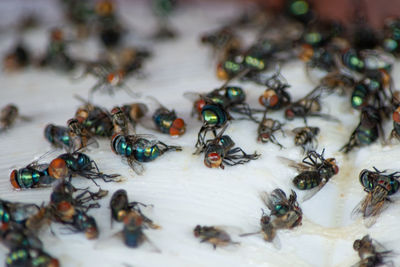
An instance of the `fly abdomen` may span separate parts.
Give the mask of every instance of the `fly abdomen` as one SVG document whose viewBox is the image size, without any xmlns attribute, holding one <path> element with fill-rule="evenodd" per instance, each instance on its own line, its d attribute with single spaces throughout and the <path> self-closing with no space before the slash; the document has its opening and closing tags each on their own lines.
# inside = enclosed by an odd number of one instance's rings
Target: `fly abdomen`
<svg viewBox="0 0 400 267">
<path fill-rule="evenodd" d="M 306 131 L 303 131 L 301 132 L 296 135 L 294 141 L 295 139 L 295 144 L 296 146 L 300 146 L 304 144 L 309 140 L 308 135 Z"/>
<path fill-rule="evenodd" d="M 318 172 L 319 171 L 304 171 L 298 175 L 293 179 L 293 183 L 298 189 L 302 190 L 306 190 L 311 189 L 319 185 L 320 184 L 322 179 Z"/>
</svg>

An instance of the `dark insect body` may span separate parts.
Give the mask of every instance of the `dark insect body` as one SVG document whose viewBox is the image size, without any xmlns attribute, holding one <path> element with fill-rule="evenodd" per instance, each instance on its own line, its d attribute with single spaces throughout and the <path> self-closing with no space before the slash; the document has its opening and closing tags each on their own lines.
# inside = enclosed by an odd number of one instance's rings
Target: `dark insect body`
<svg viewBox="0 0 400 267">
<path fill-rule="evenodd" d="M 154 160 L 166 152 L 171 151 L 180 151 L 183 149 L 178 146 L 170 146 L 160 141 L 156 140 L 149 140 L 139 135 L 123 135 L 117 134 L 112 137 L 111 143 L 111 147 L 114 153 L 121 156 L 126 159 L 130 167 L 138 174 L 143 174 L 143 168 L 141 163 L 145 162 L 149 162 Z"/>
<path fill-rule="evenodd" d="M 369 235 L 365 235 L 362 239 L 358 239 L 354 241 L 353 245 L 353 249 L 358 252 L 359 256 L 361 260 L 352 267 L 375 267 L 385 265 L 391 266 L 394 263 L 390 262 L 386 262 L 386 258 L 393 252 L 388 250 L 387 250 L 381 245 L 376 241 L 370 238 Z"/>
<path fill-rule="evenodd" d="M 319 134 L 320 130 L 318 127 L 311 127 L 308 126 L 304 127 L 298 127 L 292 130 L 292 131 L 295 135 L 294 140 L 295 145 L 297 146 L 301 146 L 304 152 L 307 152 L 316 149 L 317 144 L 316 146 L 317 141 L 316 140 L 316 136 Z"/>
<path fill-rule="evenodd" d="M 153 120 L 158 130 L 164 133 L 168 134 L 172 136 L 180 136 L 184 134 L 185 130 L 185 124 L 183 119 L 182 118 L 178 118 L 174 110 L 171 111 L 164 107 L 159 107 L 155 112 L 152 117 Z"/>
<path fill-rule="evenodd" d="M 257 130 L 258 136 L 257 140 L 263 143 L 271 142 L 277 145 L 281 148 L 283 148 L 283 146 L 277 141 L 275 136 L 274 135 L 275 132 L 279 131 L 283 134 L 285 133 L 282 129 L 282 125 L 279 121 L 264 117 L 260 123 Z"/>
<path fill-rule="evenodd" d="M 14 202 L 10 202 L 5 200 L 0 200 L 0 231 L 7 228 L 9 224 L 14 223 L 23 225 L 28 219 L 39 211 L 39 207 L 34 204 Z"/>
<path fill-rule="evenodd" d="M 214 132 L 213 133 L 216 137 L 216 130 L 224 127 L 227 123 L 230 117 L 230 116 L 223 106 L 216 104 L 205 104 L 201 110 L 201 117 L 203 124 L 200 130 L 199 130 L 197 142 L 195 146 L 197 148 L 201 147 L 204 144 L 206 135 L 210 131 Z"/>
<path fill-rule="evenodd" d="M 201 147 L 194 154 L 199 154 L 204 152 L 205 156 L 204 159 L 204 163 L 207 167 L 212 168 L 220 168 L 224 169 L 224 164 L 231 166 L 247 163 L 251 160 L 256 160 L 260 155 L 256 153 L 252 154 L 248 154 L 244 152 L 241 148 L 235 146 L 234 141 L 227 135 L 223 135 L 226 128 L 226 125 L 214 139 L 210 139 L 203 143 Z"/>
<path fill-rule="evenodd" d="M 50 68 L 65 72 L 66 71 L 70 71 L 76 66 L 76 62 L 68 55 L 67 50 L 67 42 L 64 38 L 64 34 L 61 29 L 56 28 L 51 31 L 50 43 L 49 44 L 45 55 L 40 63 L 41 66 L 50 67 Z"/>
<path fill-rule="evenodd" d="M 55 147 L 60 148 L 64 148 L 68 151 L 74 151 L 78 149 L 82 146 L 82 142 L 79 137 L 75 136 L 71 136 L 70 131 L 68 128 L 62 126 L 58 126 L 51 124 L 49 124 L 45 127 L 44 134 L 45 137 L 48 142 Z"/>
<path fill-rule="evenodd" d="M 293 179 L 293 183 L 298 189 L 303 190 L 307 190 L 315 188 L 319 191 L 332 177 L 338 173 L 339 169 L 334 158 L 324 159 L 323 154 L 324 150 L 321 155 L 314 151 L 310 151 L 300 164 L 295 165 L 291 166 L 302 172 Z M 314 191 L 312 195 L 316 193 Z"/>
<path fill-rule="evenodd" d="M 385 208 L 390 201 L 389 197 L 398 192 L 400 187 L 400 182 L 399 180 L 400 176 L 397 171 L 386 175 L 385 171 L 380 171 L 374 167 L 374 171 L 370 171 L 365 169 L 360 172 L 359 178 L 361 185 L 364 187 L 364 191 L 367 192 L 367 196 L 356 207 L 352 212 L 352 216 L 354 217 L 361 214 L 365 221 L 367 226 L 370 227 L 374 223 L 376 219 Z"/>
<path fill-rule="evenodd" d="M 237 242 L 233 242 L 231 239 L 230 235 L 225 231 L 216 227 L 210 226 L 202 226 L 198 225 L 193 229 L 194 236 L 200 238 L 202 243 L 205 242 L 212 244 L 214 249 L 216 249 L 218 245 L 219 246 L 226 246 L 230 244 L 240 244 Z"/>
<path fill-rule="evenodd" d="M 57 179 L 62 179 L 78 175 L 86 178 L 91 180 L 95 183 L 94 179 L 101 179 L 106 182 L 115 181 L 114 179 L 120 175 L 118 174 L 114 174 L 108 175 L 101 172 L 99 170 L 96 163 L 92 160 L 86 154 L 78 152 L 74 152 L 72 153 L 66 153 L 59 156 L 50 163 L 48 171 L 50 176 Z"/>
<path fill-rule="evenodd" d="M 349 142 L 340 149 L 346 153 L 350 152 L 353 148 L 372 144 L 374 142 L 378 139 L 380 131 L 382 131 L 381 126 L 381 120 L 382 122 L 381 116 L 378 110 L 372 106 L 368 105 L 361 110 L 360 122 L 350 137 Z"/>
<path fill-rule="evenodd" d="M 148 205 L 138 202 L 129 202 L 128 199 L 127 192 L 123 189 L 118 189 L 113 195 L 110 201 L 111 215 L 111 219 L 120 222 L 124 221 L 125 217 L 131 212 L 137 213 L 141 218 L 145 226 L 154 229 L 159 229 L 160 227 L 142 213 L 139 205 L 146 207 Z"/>
<path fill-rule="evenodd" d="M 31 60 L 31 56 L 29 51 L 25 46 L 24 44 L 20 43 L 13 48 L 13 50 L 6 55 L 3 60 L 4 69 L 7 71 L 16 71 L 28 66 Z"/>
<path fill-rule="evenodd" d="M 287 199 L 285 192 L 280 189 L 274 189 L 269 196 L 265 191 L 261 197 L 263 201 L 270 211 L 270 215 L 265 214 L 263 209 L 262 216 L 260 220 L 260 231 L 252 233 L 243 234 L 240 236 L 247 236 L 261 233 L 263 235 L 263 239 L 268 242 L 274 242 L 276 247 L 279 248 L 276 237 L 277 230 L 282 229 L 291 229 L 301 225 L 302 219 L 302 211 L 298 204 L 297 199 L 296 193 L 292 190 L 291 195 Z"/>
<path fill-rule="evenodd" d="M 15 169 L 11 172 L 10 177 L 10 181 L 13 188 L 18 189 L 25 189 L 30 188 L 45 187 L 50 186 L 51 183 L 55 181 L 54 177 L 51 177 L 49 170 L 49 164 L 38 164 L 38 161 L 48 153 L 46 153 L 37 160 L 32 162 L 25 167 L 20 169 Z"/>
</svg>

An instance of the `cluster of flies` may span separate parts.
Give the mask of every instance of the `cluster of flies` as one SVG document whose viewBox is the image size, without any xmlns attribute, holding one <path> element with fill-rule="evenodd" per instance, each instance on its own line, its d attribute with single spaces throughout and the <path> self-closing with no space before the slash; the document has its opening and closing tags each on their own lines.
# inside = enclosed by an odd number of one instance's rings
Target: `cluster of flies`
<svg viewBox="0 0 400 267">
<path fill-rule="evenodd" d="M 197 145 L 199 151 L 206 151 L 203 144 L 211 141 L 204 141 L 206 132 L 211 131 L 217 140 L 222 138 L 216 130 L 224 131 L 229 120 L 246 119 L 257 123 L 257 141 L 264 143 L 270 142 L 284 149 L 278 140 L 276 133 L 286 134 L 283 129 L 284 123 L 267 116 L 270 113 L 282 110 L 286 120 L 303 119 L 305 126 L 292 129 L 295 145 L 300 146 L 306 155 L 300 164 L 282 157 L 290 166 L 295 168 L 299 173 L 292 181 L 297 189 L 308 191 L 302 200 L 307 200 L 322 188 L 340 170 L 334 158 L 324 158 L 324 149 L 321 154 L 316 152 L 319 127 L 307 125 L 307 117 L 319 117 L 328 121 L 340 121 L 332 115 L 322 113 L 322 98 L 334 93 L 350 96 L 350 106 L 360 112 L 360 119 L 349 139 L 339 150 L 347 154 L 356 148 L 372 144 L 380 138 L 385 145 L 394 139 L 400 140 L 400 111 L 399 92 L 395 91 L 391 73 L 395 59 L 400 53 L 400 19 L 396 18 L 387 19 L 382 33 L 372 29 L 359 14 L 365 8 L 360 4 L 355 5 L 353 27 L 345 27 L 338 22 L 325 20 L 317 15 L 308 1 L 300 0 L 286 1 L 286 12 L 280 13 L 269 12 L 261 7 L 246 12 L 238 18 L 212 32 L 203 35 L 201 39 L 202 43 L 212 48 L 214 54 L 217 59 L 216 68 L 217 77 L 225 81 L 221 88 L 199 96 L 192 110 L 199 112 L 203 125 L 199 133 Z M 377 170 L 374 166 L 373 170 L 362 170 L 359 176 L 359 180 L 367 195 L 352 212 L 352 217 L 363 216 L 367 228 L 371 226 L 379 215 L 391 201 L 390 196 L 398 192 L 400 182 L 398 172 L 389 173 Z M 296 57 L 305 62 L 306 75 L 316 86 L 303 97 L 294 102 L 288 90 L 290 86 L 280 72 L 280 67 Z M 260 108 L 253 108 L 246 104 L 244 90 L 240 87 L 228 85 L 235 79 L 239 79 L 244 82 L 251 82 L 267 87 L 259 98 Z M 195 235 L 213 244 L 218 244 L 215 237 L 220 237 L 222 244 L 233 243 L 225 231 L 214 227 L 197 226 L 194 231 Z M 356 266 L 376 266 L 384 264 L 384 257 L 390 252 L 379 252 L 372 245 L 367 249 L 357 249 L 355 244 L 355 249 L 359 251 L 361 260 Z M 272 241 L 275 233 L 272 229 L 278 229 L 281 221 L 277 219 L 273 220 L 263 213 L 260 223 L 265 240 Z M 238 33 L 242 30 L 253 30 L 257 31 L 256 42 L 245 48 Z M 280 214 L 273 207 L 271 199 L 287 199 L 281 190 L 276 188 L 270 195 L 266 203 L 273 216 Z M 301 209 L 297 209 L 293 220 L 285 221 L 283 228 L 291 228 L 301 224 Z M 393 122 L 393 130 L 386 139 L 382 126 L 389 117 Z M 355 243 L 362 247 L 372 242 L 367 236 Z M 245 160 L 254 159 L 256 154 L 250 155 L 242 153 L 240 164 Z M 243 118 L 232 118 L 231 113 L 241 114 Z M 265 73 L 276 68 L 272 76 Z M 316 70 L 325 74 L 321 77 L 316 75 Z M 289 199 L 295 200 L 297 196 L 293 195 Z M 233 96 L 230 91 L 238 92 Z"/>
<path fill-rule="evenodd" d="M 340 150 L 347 153 L 358 147 L 369 145 L 381 138 L 385 142 L 382 124 L 392 115 L 393 130 L 389 138 L 400 139 L 400 93 L 394 90 L 391 74 L 395 57 L 400 54 L 400 19 L 387 20 L 383 32 L 376 32 L 358 17 L 350 28 L 317 16 L 307 0 L 287 0 L 284 12 L 271 13 L 259 7 L 249 11 L 220 28 L 201 37 L 201 42 L 211 47 L 217 59 L 216 76 L 225 81 L 221 87 L 205 93 L 187 92 L 184 96 L 193 101 L 192 116 L 196 116 L 202 123 L 196 140 L 194 155 L 204 153 L 204 165 L 210 168 L 222 168 L 250 162 L 260 157 L 256 152 L 250 154 L 235 145 L 233 139 L 224 132 L 236 120 L 248 120 L 257 124 L 257 140 L 262 143 L 272 143 L 284 149 L 276 135 L 279 131 L 285 137 L 284 123 L 269 117 L 269 113 L 283 110 L 286 120 L 302 119 L 305 126 L 292 129 L 295 145 L 301 147 L 305 155 L 301 163 L 284 157 L 280 159 L 299 172 L 291 181 L 296 189 L 307 191 L 302 201 L 312 198 L 340 170 L 334 158 L 324 158 L 324 151 L 316 152 L 319 127 L 307 125 L 307 117 L 318 117 L 330 121 L 339 121 L 334 116 L 322 113 L 322 97 L 331 94 L 350 95 L 350 106 L 360 112 L 360 120 L 347 142 Z M 10 250 L 6 259 L 6 266 L 59 266 L 59 261 L 46 253 L 37 235 L 40 229 L 53 223 L 62 224 L 71 232 L 83 232 L 88 239 L 96 239 L 99 234 L 95 219 L 87 213 L 92 209 L 101 207 L 96 201 L 108 195 L 108 191 L 99 188 L 98 193 L 72 186 L 72 178 L 78 176 L 91 180 L 98 186 L 97 181 L 120 182 L 123 178 L 118 174 L 106 174 L 100 171 L 96 163 L 83 151 L 98 147 L 98 138 L 108 139 L 112 150 L 139 175 L 143 173 L 143 163 L 152 161 L 168 151 L 182 151 L 181 147 L 167 144 L 148 134 L 136 134 L 137 125 L 176 137 L 185 134 L 186 125 L 183 119 L 151 97 L 152 105 L 139 102 L 114 107 L 111 111 L 78 97 L 82 104 L 65 126 L 49 124 L 45 127 L 44 136 L 54 149 L 23 168 L 13 170 L 10 175 L 11 185 L 16 189 L 24 189 L 54 186 L 49 202 L 40 206 L 0 200 L 0 240 Z M 68 52 L 68 40 L 61 29 L 52 29 L 46 55 L 34 60 L 25 45 L 20 42 L 3 60 L 5 70 L 14 71 L 33 64 L 70 73 L 80 67 L 83 71 L 81 77 L 90 74 L 99 79 L 90 91 L 89 98 L 97 91 L 106 91 L 112 95 L 117 88 L 124 89 L 130 95 L 137 97 L 126 84 L 126 77 L 140 73 L 143 62 L 152 55 L 148 49 L 122 46 L 122 37 L 128 34 L 111 1 L 100 1 L 95 5 L 90 1 L 62 0 L 66 17 L 76 31 L 76 39 L 96 34 L 108 53 L 95 62 L 73 58 Z M 263 192 L 260 196 L 270 213 L 262 211 L 259 230 L 242 236 L 261 234 L 264 240 L 279 247 L 278 230 L 295 228 L 301 225 L 303 214 L 294 191 L 288 196 L 278 188 L 269 193 Z M 374 167 L 372 171 L 363 169 L 358 178 L 367 195 L 352 212 L 353 217 L 362 216 L 368 228 L 391 201 L 390 196 L 398 192 L 400 184 L 400 173 L 380 171 Z M 120 189 L 114 193 L 110 202 L 111 222 L 123 222 L 123 230 L 118 233 L 128 247 L 137 247 L 146 240 L 159 250 L 144 233 L 145 229 L 162 228 L 144 215 L 141 208 L 149 206 L 140 202 L 129 202 L 127 191 Z M 304 61 L 307 76 L 316 86 L 302 98 L 294 101 L 287 89 L 291 87 L 280 71 L 280 66 L 297 57 Z M 384 264 L 390 252 L 367 236 L 353 242 L 361 260 L 354 266 L 378 266 Z M 153 5 L 160 26 L 153 38 L 168 39 L 177 35 L 166 20 L 176 5 L 176 0 L 154 0 Z M 193 231 L 194 235 L 216 247 L 240 243 L 232 240 L 228 232 L 219 227 L 197 225 Z M 230 84 L 235 79 L 264 86 L 265 90 L 258 98 L 259 108 L 250 107 L 246 102 L 246 94 L 242 88 Z M 0 131 L 4 131 L 18 120 L 30 121 L 29 117 L 21 115 L 15 105 L 10 104 L 1 110 Z M 241 30 L 257 31 L 257 41 L 245 48 L 237 32 Z M 45 163 L 41 162 L 58 148 L 64 148 L 66 152 Z M 316 78 L 315 69 L 324 72 L 323 78 Z M 266 73 L 275 68 L 273 75 Z"/>
</svg>

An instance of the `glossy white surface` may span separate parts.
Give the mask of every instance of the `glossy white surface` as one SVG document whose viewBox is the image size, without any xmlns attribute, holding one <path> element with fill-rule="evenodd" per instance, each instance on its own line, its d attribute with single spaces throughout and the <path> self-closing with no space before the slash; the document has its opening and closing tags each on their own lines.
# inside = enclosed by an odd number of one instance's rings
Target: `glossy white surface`
<svg viewBox="0 0 400 267">
<path fill-rule="evenodd" d="M 190 117 L 191 103 L 182 96 L 185 91 L 206 92 L 221 85 L 214 75 L 214 62 L 209 50 L 199 44 L 199 34 L 216 28 L 218 24 L 233 13 L 233 7 L 225 5 L 206 6 L 198 3 L 195 7 L 183 6 L 171 21 L 181 34 L 177 41 L 155 44 L 138 37 L 148 35 L 154 28 L 154 21 L 143 5 L 133 8 L 134 3 L 126 1 L 121 9 L 124 20 L 132 25 L 134 31 L 127 43 L 151 45 L 155 55 L 145 66 L 145 79 L 130 78 L 127 83 L 135 92 L 155 97 L 166 106 L 172 108 L 187 121 L 187 133 L 182 137 L 174 139 L 139 126 L 136 132 L 153 134 L 166 143 L 183 146 L 183 152 L 171 152 L 146 165 L 144 176 L 137 176 L 110 150 L 109 141 L 100 139 L 100 148 L 89 153 L 104 173 L 121 173 L 127 180 L 121 183 L 101 183 L 102 188 L 110 191 L 110 195 L 101 202 L 102 208 L 90 212 L 96 219 L 101 232 L 98 241 L 87 241 L 83 234 L 65 235 L 62 227 L 55 226 L 56 238 L 46 231 L 41 234 L 47 252 L 58 258 L 63 266 L 350 266 L 358 261 L 358 255 L 352 248 L 353 241 L 368 233 L 387 248 L 395 250 L 397 254 L 392 261 L 399 266 L 400 210 L 399 201 L 391 205 L 371 228 L 366 229 L 361 220 L 355 221 L 350 219 L 351 210 L 365 195 L 358 181 L 358 174 L 363 168 L 399 169 L 400 145 L 382 147 L 380 142 L 345 155 L 337 151 L 347 140 L 358 122 L 359 114 L 351 109 L 348 98 L 332 95 L 323 99 L 323 112 L 338 116 L 340 123 L 309 118 L 309 125 L 321 127 L 318 150 L 326 149 L 325 155 L 335 157 L 341 170 L 320 192 L 307 202 L 300 204 L 304 213 L 303 225 L 292 231 L 282 231 L 278 233 L 282 248 L 278 250 L 257 235 L 245 238 L 238 237 L 239 233 L 257 231 L 262 208 L 266 208 L 258 196 L 261 191 L 269 192 L 278 187 L 289 193 L 292 186 L 291 179 L 297 174 L 276 157 L 280 155 L 299 161 L 304 157 L 299 148 L 293 146 L 293 138 L 289 133 L 285 138 L 277 133 L 278 140 L 287 148 L 282 150 L 273 144 L 261 144 L 256 142 L 257 125 L 247 121 L 234 121 L 226 131 L 245 152 L 257 151 L 262 155 L 260 159 L 242 166 L 228 167 L 224 170 L 208 169 L 203 165 L 203 156 L 192 155 L 200 122 Z M 72 117 L 80 103 L 73 98 L 74 93 L 85 97 L 96 80 L 90 77 L 74 82 L 65 75 L 31 68 L 21 73 L 0 75 L 0 107 L 11 102 L 17 104 L 21 113 L 33 117 L 32 122 L 20 122 L 0 137 L 0 198 L 14 201 L 42 203 L 49 200 L 50 188 L 17 192 L 12 189 L 8 177 L 12 167 L 22 167 L 51 148 L 42 136 L 46 123 L 64 124 Z M 126 248 L 113 234 L 123 227 L 117 224 L 110 228 L 109 198 L 118 188 L 126 188 L 131 200 L 154 204 L 154 208 L 144 210 L 147 215 L 162 226 L 161 230 L 146 231 L 147 235 L 162 252 L 157 254 L 149 243 L 137 249 Z M 213 250 L 209 244 L 200 244 L 191 231 L 197 225 L 226 225 L 234 241 L 240 241 L 240 245 Z M 292 86 L 289 91 L 294 99 L 298 99 L 314 87 L 305 77 L 302 63 L 297 61 L 284 66 L 283 74 Z M 123 90 L 113 96 L 95 94 L 95 103 L 110 108 L 117 105 L 141 100 L 129 98 Z M 24 39 L 40 55 L 47 41 L 45 29 L 28 33 Z M 48 27 L 57 26 L 55 8 L 46 1 L 38 1 L 34 9 L 40 10 Z M 258 108 L 258 97 L 265 88 L 246 82 L 243 87 L 247 94 L 249 104 Z M 76 44 L 72 48 L 76 55 L 96 56 L 96 41 L 91 39 L 88 44 Z M 0 54 L 10 49 L 15 40 L 15 34 L 6 31 L 0 38 Z M 0 3 L 0 13 L 9 19 L 12 4 Z M 285 123 L 284 129 L 288 130 L 303 125 L 301 120 Z M 95 186 L 82 178 L 75 178 L 77 187 Z M 0 262 L 4 262 L 6 250 L 0 247 Z M 395 82 L 399 82 L 397 65 L 393 72 Z M 384 127 L 387 136 L 392 127 L 388 122 Z M 282 113 L 274 113 L 273 117 L 283 121 Z M 45 12 L 39 6 L 46 6 Z"/>
</svg>

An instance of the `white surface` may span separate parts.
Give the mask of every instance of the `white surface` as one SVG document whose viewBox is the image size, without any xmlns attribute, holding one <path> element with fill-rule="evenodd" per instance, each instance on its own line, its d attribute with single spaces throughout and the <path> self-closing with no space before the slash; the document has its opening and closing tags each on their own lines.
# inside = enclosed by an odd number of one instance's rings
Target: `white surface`
<svg viewBox="0 0 400 267">
<path fill-rule="evenodd" d="M 120 173 L 126 178 L 126 182 L 101 184 L 102 188 L 110 191 L 110 196 L 100 202 L 103 208 L 89 212 L 96 218 L 100 231 L 100 240 L 88 242 L 82 234 L 64 235 L 61 227 L 55 227 L 57 238 L 45 231 L 41 236 L 47 252 L 58 258 L 63 266 L 194 266 L 350 266 L 358 261 L 358 255 L 352 248 L 353 241 L 367 233 L 384 245 L 398 253 L 394 258 L 395 265 L 400 265 L 399 236 L 399 221 L 400 209 L 398 202 L 388 208 L 373 227 L 367 230 L 360 220 L 350 220 L 350 212 L 365 195 L 358 181 L 358 174 L 363 168 L 398 169 L 399 145 L 384 147 L 377 143 L 345 155 L 337 151 L 346 143 L 359 118 L 359 114 L 351 109 L 348 98 L 333 95 L 323 99 L 323 112 L 339 116 L 341 123 L 323 121 L 315 118 L 309 119 L 309 126 L 318 125 L 321 129 L 318 152 L 325 148 L 325 156 L 335 156 L 341 170 L 319 193 L 306 203 L 300 203 L 304 213 L 303 225 L 292 231 L 282 231 L 278 233 L 282 246 L 280 251 L 257 235 L 241 239 L 234 230 L 231 237 L 241 245 L 213 250 L 210 244 L 200 244 L 191 232 L 196 225 L 225 225 L 244 233 L 259 230 L 260 209 L 265 207 L 258 196 L 261 191 L 269 192 L 278 186 L 288 193 L 292 187 L 291 179 L 297 174 L 277 159 L 278 155 L 300 160 L 303 156 L 299 148 L 294 147 L 292 135 L 284 138 L 277 134 L 278 139 L 287 149 L 281 150 L 274 144 L 260 144 L 255 141 L 257 125 L 246 121 L 234 121 L 226 131 L 239 146 L 249 153 L 256 151 L 262 154 L 260 159 L 245 165 L 216 170 L 205 168 L 202 156 L 192 156 L 200 122 L 190 117 L 191 103 L 183 97 L 183 93 L 189 91 L 206 92 L 221 85 L 214 75 L 214 62 L 208 49 L 199 44 L 199 34 L 216 28 L 222 18 L 231 15 L 234 7 L 219 5 L 206 7 L 198 5 L 194 8 L 184 6 L 171 21 L 181 34 L 179 41 L 160 44 L 150 44 L 155 56 L 145 65 L 146 80 L 130 79 L 127 84 L 135 91 L 154 96 L 167 106 L 175 109 L 187 122 L 187 133 L 176 140 L 156 132 L 151 132 L 167 143 L 183 146 L 183 152 L 171 152 L 146 165 L 144 176 L 137 176 L 110 150 L 109 141 L 101 140 L 99 149 L 89 153 L 105 173 Z M 63 74 L 33 69 L 17 74 L 0 73 L 0 107 L 11 102 L 17 104 L 22 114 L 32 116 L 34 121 L 26 123 L 20 122 L 0 137 L 0 197 L 6 200 L 41 203 L 49 200 L 50 189 L 29 190 L 20 192 L 12 190 L 8 177 L 12 167 L 23 167 L 51 148 L 42 136 L 46 123 L 64 124 L 72 117 L 80 103 L 73 98 L 74 93 L 85 97 L 96 79 L 90 77 L 78 82 L 73 82 Z M 149 217 L 162 226 L 161 230 L 145 231 L 149 238 L 161 249 L 162 253 L 155 253 L 150 245 L 146 244 L 137 249 L 128 249 L 112 235 L 123 227 L 117 224 L 110 228 L 109 198 L 118 188 L 126 188 L 131 200 L 154 204 L 154 208 L 144 211 Z M 133 7 L 126 1 L 127 8 L 121 8 L 124 20 L 132 24 L 134 31 L 131 37 L 132 44 L 143 43 L 138 36 L 149 35 L 155 23 L 144 6 Z M 292 86 L 289 90 L 295 100 L 313 88 L 305 77 L 302 63 L 295 62 L 283 67 L 283 73 Z M 126 92 L 121 91 L 113 96 L 95 94 L 95 103 L 110 108 L 116 105 L 138 101 L 127 97 Z M 26 34 L 25 40 L 40 53 L 47 41 L 45 30 Z M 257 98 L 265 89 L 247 82 L 244 86 L 250 105 L 258 107 Z M 86 56 L 96 56 L 96 42 L 92 40 L 87 44 L 76 44 L 73 50 Z M 11 32 L 0 37 L 0 54 L 10 49 L 15 40 Z M 51 11 L 41 12 L 49 27 L 57 24 L 52 7 L 46 6 Z M 91 186 L 94 190 L 93 184 L 82 178 L 75 178 L 76 186 Z M 0 3 L 0 16 L 10 15 L 10 6 Z M 285 124 L 285 131 L 303 124 L 301 119 Z M 2 247 L 0 251 L 0 263 L 4 261 L 6 250 Z M 398 82 L 398 68 L 394 69 L 394 79 Z M 272 116 L 283 121 L 281 113 L 276 113 Z M 385 127 L 387 135 L 392 127 L 389 122 Z M 34 10 L 41 10 L 38 6 L 47 2 L 40 1 Z M 138 133 L 150 132 L 139 127 Z"/>
</svg>

